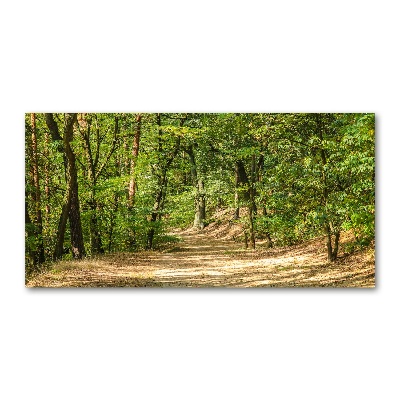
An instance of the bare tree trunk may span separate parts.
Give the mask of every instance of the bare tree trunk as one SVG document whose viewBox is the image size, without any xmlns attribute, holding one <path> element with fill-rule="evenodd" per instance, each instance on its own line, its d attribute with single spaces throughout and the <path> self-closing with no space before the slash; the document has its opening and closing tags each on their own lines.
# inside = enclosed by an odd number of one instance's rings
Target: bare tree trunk
<svg viewBox="0 0 400 400">
<path fill-rule="evenodd" d="M 166 171 L 163 171 L 163 175 L 159 179 L 158 190 L 152 212 L 150 217 L 150 221 L 153 226 L 156 221 L 160 219 L 159 214 L 162 208 L 164 189 L 167 181 L 166 176 Z M 153 243 L 155 232 L 155 228 L 152 226 L 151 227 L 148 232 L 147 237 L 147 242 L 146 249 L 153 249 Z"/>
<path fill-rule="evenodd" d="M 163 156 L 163 159 L 157 174 L 158 182 L 153 209 L 149 221 L 151 226 L 147 234 L 147 240 L 146 249 L 153 249 L 153 241 L 155 233 L 155 229 L 154 224 L 156 221 L 161 219 L 161 211 L 162 211 L 166 195 L 167 187 L 167 172 L 177 154 L 178 154 L 180 147 L 180 138 L 178 135 L 174 148 L 167 156 Z M 156 120 L 158 127 L 158 153 L 161 157 L 163 153 L 163 140 L 161 119 L 161 115 L 159 112 L 156 116 Z M 181 118 L 180 126 L 182 126 L 187 117 Z"/>
<path fill-rule="evenodd" d="M 335 237 L 334 241 L 333 258 L 335 260 L 337 259 L 339 246 L 340 235 L 340 231 L 338 231 L 334 233 L 334 237 Z"/>
<path fill-rule="evenodd" d="M 38 159 L 37 144 L 36 117 L 35 113 L 31 113 L 32 142 L 32 156 L 33 178 L 33 182 L 35 190 L 35 224 L 37 228 L 38 244 L 36 259 L 37 263 L 41 263 L 45 261 L 43 238 L 43 224 L 41 206 L 41 202 L 40 183 L 39 176 Z"/>
<path fill-rule="evenodd" d="M 254 214 L 256 213 L 255 196 L 255 179 L 256 173 L 255 156 L 253 153 L 252 157 L 251 174 L 251 179 L 249 191 L 250 196 L 248 208 L 249 212 L 249 220 L 250 236 L 250 240 L 251 248 L 255 250 L 255 242 L 254 219 Z"/>
<path fill-rule="evenodd" d="M 271 236 L 269 231 L 268 228 L 264 231 L 266 238 L 267 236 L 268 242 L 266 247 L 269 248 L 273 246 L 273 244 Z M 262 213 L 264 217 L 267 217 L 268 214 L 265 205 L 262 208 Z"/>
<path fill-rule="evenodd" d="M 134 137 L 132 152 L 132 156 L 130 170 L 131 179 L 130 180 L 128 194 L 128 208 L 131 209 L 133 208 L 134 204 L 137 185 L 135 177 L 135 171 L 137 159 L 138 158 L 140 141 L 141 131 L 142 115 L 138 114 L 136 118 L 136 129 Z"/>
<path fill-rule="evenodd" d="M 27 265 L 30 264 L 35 264 L 36 254 L 36 253 L 28 243 L 34 236 L 35 238 L 35 227 L 31 220 L 28 210 L 28 199 L 26 188 L 25 190 L 25 226 L 26 248 L 26 253 L 28 253 Z M 25 187 L 26 185 L 26 180 L 25 182 Z"/>
<path fill-rule="evenodd" d="M 325 209 L 327 209 L 328 203 L 328 186 L 326 174 L 327 156 L 325 150 L 322 146 L 323 140 L 323 127 L 320 114 L 316 114 L 317 133 L 321 142 L 321 147 L 320 152 L 322 163 L 322 173 L 321 171 L 323 188 L 322 196 L 323 202 Z M 335 235 L 335 250 L 332 249 L 331 234 L 330 222 L 328 218 L 324 223 L 324 228 L 326 236 L 327 252 L 327 257 L 330 262 L 337 260 L 337 251 L 339 242 L 340 234 Z"/>
<path fill-rule="evenodd" d="M 86 113 L 80 113 L 77 118 L 80 132 L 83 139 L 84 145 L 86 152 L 86 156 L 89 168 L 88 169 L 88 180 L 91 186 L 90 193 L 90 199 L 88 203 L 90 210 L 90 239 L 91 255 L 104 253 L 104 248 L 102 242 L 98 220 L 98 204 L 96 198 L 96 194 L 97 174 L 96 169 L 98 162 L 98 156 L 100 149 L 100 141 L 96 141 L 95 157 L 93 157 L 91 141 L 90 139 L 91 133 L 91 119 L 86 117 Z"/>
<path fill-rule="evenodd" d="M 57 232 L 56 243 L 53 254 L 53 258 L 54 260 L 62 258 L 65 234 L 70 206 L 70 196 L 68 188 L 67 189 L 64 202 L 61 213 L 59 219 Z M 59 132 L 59 129 L 56 121 L 55 121 L 53 113 L 45 113 L 45 120 L 53 141 L 58 144 L 58 151 L 62 153 L 63 159 L 65 176 L 66 182 L 68 182 L 67 173 L 68 166 L 68 162 L 63 144 L 63 139 Z"/>
<path fill-rule="evenodd" d="M 239 177 L 238 166 L 236 162 L 235 167 L 235 194 L 234 201 L 235 207 L 234 220 L 238 220 L 240 216 L 239 196 L 238 189 L 239 191 L 239 181 L 240 183 Z"/>
<path fill-rule="evenodd" d="M 191 168 L 192 184 L 195 189 L 194 203 L 195 207 L 195 215 L 193 224 L 193 228 L 203 230 L 205 225 L 206 211 L 206 206 L 204 186 L 204 182 L 202 178 L 198 174 L 197 167 L 193 147 L 192 145 L 185 150 L 189 157 Z"/>
<path fill-rule="evenodd" d="M 256 172 L 255 155 L 252 156 L 251 170 L 250 181 L 247 174 L 242 160 L 236 161 L 235 166 L 235 174 L 236 186 L 238 194 L 238 202 L 242 198 L 248 209 L 248 225 L 246 235 L 246 249 L 248 246 L 247 242 L 249 239 L 251 248 L 255 249 L 254 215 L 257 213 L 257 210 L 255 202 L 255 186 Z M 235 218 L 239 216 L 239 206 L 237 206 L 235 214 Z"/>
<path fill-rule="evenodd" d="M 333 254 L 331 239 L 331 231 L 330 226 L 328 222 L 326 222 L 324 227 L 326 236 L 327 254 L 328 260 L 330 261 L 334 261 Z"/>
<path fill-rule="evenodd" d="M 65 151 L 68 161 L 68 169 L 67 173 L 68 181 L 68 190 L 70 202 L 69 215 L 71 238 L 72 253 L 74 258 L 78 259 L 82 258 L 85 254 L 80 212 L 77 173 L 75 155 L 71 147 L 70 142 L 72 141 L 73 133 L 73 126 L 77 119 L 77 114 L 72 113 L 70 114 L 65 114 L 64 129 L 64 145 Z"/>
<path fill-rule="evenodd" d="M 69 191 L 67 191 L 66 198 L 62 208 L 62 211 L 59 220 L 57 233 L 56 244 L 53 255 L 53 259 L 56 260 L 62 258 L 63 254 L 65 233 L 68 220 L 69 211 L 70 207 L 70 196 Z"/>
<path fill-rule="evenodd" d="M 108 251 L 111 252 L 112 248 L 112 244 L 114 231 L 115 221 L 115 214 L 117 213 L 119 201 L 119 197 L 118 193 L 115 193 L 114 198 L 114 203 L 113 212 L 111 215 L 109 226 L 108 235 Z"/>
<path fill-rule="evenodd" d="M 205 225 L 206 211 L 206 202 L 205 195 L 204 182 L 202 178 L 199 178 L 197 184 L 196 212 L 194 224 L 194 227 L 201 230 L 204 229 Z"/>
<path fill-rule="evenodd" d="M 45 204 L 46 218 L 46 223 L 48 224 L 49 223 L 50 215 L 50 181 L 49 160 L 49 146 L 50 138 L 48 133 L 46 130 L 45 135 L 45 154 L 44 152 L 45 158 L 44 170 L 45 176 L 45 196 L 46 200 Z"/>
</svg>

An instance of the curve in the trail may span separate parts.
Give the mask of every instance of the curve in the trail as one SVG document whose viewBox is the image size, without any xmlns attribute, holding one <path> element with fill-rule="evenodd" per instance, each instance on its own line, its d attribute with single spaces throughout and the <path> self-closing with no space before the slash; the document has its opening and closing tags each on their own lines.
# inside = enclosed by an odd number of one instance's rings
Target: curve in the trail
<svg viewBox="0 0 400 400">
<path fill-rule="evenodd" d="M 305 286 L 359 286 L 374 287 L 374 262 L 362 263 L 357 267 L 354 263 L 349 266 L 338 263 L 328 264 L 323 247 L 304 246 L 255 252 L 251 251 L 245 251 L 242 244 L 228 240 L 217 239 L 206 233 L 199 233 L 195 231 L 187 231 L 181 234 L 183 241 L 179 246 L 165 254 L 152 254 L 152 265 L 157 266 L 154 272 L 154 278 L 164 286 L 209 287 L 258 287 L 275 286 L 282 287 Z"/>
<path fill-rule="evenodd" d="M 189 231 L 180 232 L 182 241 L 164 252 L 156 251 L 135 253 L 111 254 L 96 258 L 79 261 L 63 261 L 53 265 L 52 269 L 37 275 L 28 282 L 27 287 L 136 287 L 140 286 L 173 287 L 272 287 L 314 286 L 374 287 L 375 266 L 373 259 L 369 260 L 359 255 L 350 256 L 335 263 L 327 263 L 324 249 L 320 242 L 310 243 L 291 247 L 252 251 L 243 250 L 243 244 L 213 237 L 210 232 Z"/>
</svg>

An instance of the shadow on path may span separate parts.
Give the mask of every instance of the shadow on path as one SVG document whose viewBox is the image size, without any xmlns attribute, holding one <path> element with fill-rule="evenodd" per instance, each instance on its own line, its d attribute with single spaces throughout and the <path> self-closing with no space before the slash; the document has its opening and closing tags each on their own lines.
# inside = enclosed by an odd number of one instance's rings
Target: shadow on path
<svg viewBox="0 0 400 400">
<path fill-rule="evenodd" d="M 28 282 L 27 287 L 295 287 L 323 287 L 327 286 L 344 287 L 374 287 L 375 279 L 375 262 L 357 254 L 342 258 L 334 263 L 326 263 L 323 245 L 316 241 L 296 246 L 266 250 L 246 251 L 240 243 L 215 238 L 210 235 L 189 230 L 181 233 L 182 242 L 164 252 L 153 251 L 149 252 L 109 254 L 98 258 L 78 261 L 60 262 L 53 265 L 51 270 L 38 275 Z"/>
</svg>

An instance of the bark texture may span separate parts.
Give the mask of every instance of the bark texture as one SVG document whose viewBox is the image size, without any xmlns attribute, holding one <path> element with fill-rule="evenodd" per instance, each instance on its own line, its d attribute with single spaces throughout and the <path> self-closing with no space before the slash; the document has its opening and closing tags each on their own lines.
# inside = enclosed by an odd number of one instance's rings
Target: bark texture
<svg viewBox="0 0 400 400">
<path fill-rule="evenodd" d="M 73 128 L 77 118 L 77 113 L 71 113 L 69 114 L 65 114 L 64 129 L 64 147 L 68 163 L 67 175 L 69 204 L 69 219 L 71 235 L 71 244 L 72 254 L 74 258 L 79 259 L 85 255 L 85 251 L 83 238 L 78 191 L 78 185 L 76 163 L 76 158 L 72 148 L 71 143 L 73 136 Z"/>
<path fill-rule="evenodd" d="M 41 194 L 40 187 L 39 168 L 38 161 L 37 138 L 36 121 L 36 117 L 35 113 L 31 113 L 31 125 L 32 135 L 31 139 L 32 147 L 32 174 L 34 189 L 35 218 L 36 233 L 38 240 L 38 245 L 35 260 L 36 263 L 42 263 L 45 259 L 43 237 L 43 223 L 41 205 Z"/>
</svg>

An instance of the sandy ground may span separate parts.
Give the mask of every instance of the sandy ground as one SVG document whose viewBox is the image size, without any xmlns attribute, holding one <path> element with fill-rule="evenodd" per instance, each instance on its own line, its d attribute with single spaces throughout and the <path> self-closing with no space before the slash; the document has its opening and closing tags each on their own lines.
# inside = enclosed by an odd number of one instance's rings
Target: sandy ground
<svg viewBox="0 0 400 400">
<path fill-rule="evenodd" d="M 50 269 L 33 277 L 25 285 L 29 287 L 210 287 L 375 287 L 375 266 L 373 250 L 360 252 L 347 256 L 342 255 L 336 263 L 327 263 L 325 249 L 321 240 L 315 240 L 301 245 L 282 248 L 271 249 L 243 250 L 243 244 L 217 237 L 209 232 L 188 231 L 179 233 L 183 241 L 162 252 L 121 253 L 107 255 L 97 258 L 78 261 L 64 261 L 53 264 Z"/>
</svg>

